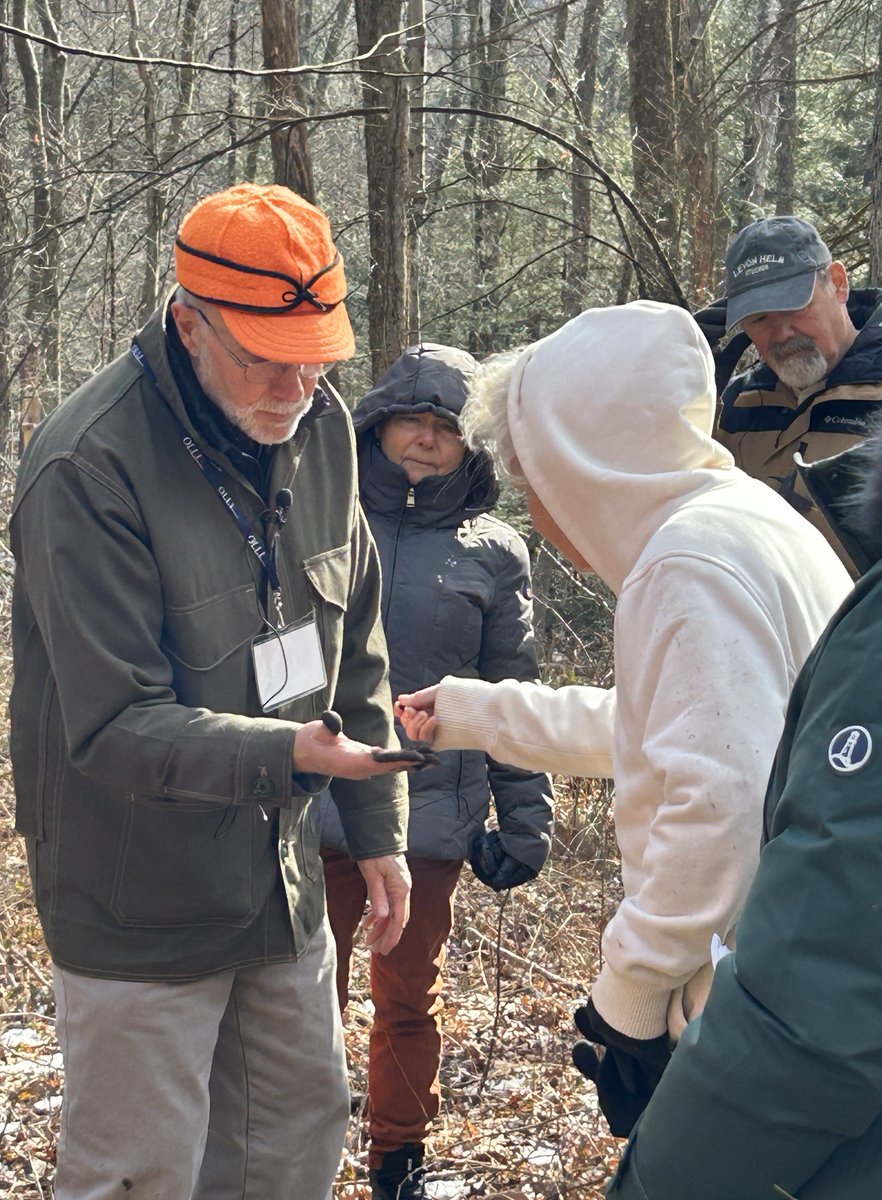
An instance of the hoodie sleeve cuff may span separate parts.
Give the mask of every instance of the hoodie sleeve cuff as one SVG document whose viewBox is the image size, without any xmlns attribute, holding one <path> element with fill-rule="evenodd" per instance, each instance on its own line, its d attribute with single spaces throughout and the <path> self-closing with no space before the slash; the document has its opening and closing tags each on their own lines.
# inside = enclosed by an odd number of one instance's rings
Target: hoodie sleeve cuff
<svg viewBox="0 0 882 1200">
<path fill-rule="evenodd" d="M 487 752 L 496 740 L 497 720 L 494 698 L 494 684 L 474 679 L 462 679 L 448 675 L 441 681 L 435 703 L 435 713 L 439 723 L 433 745 L 436 750 L 482 750 Z"/>
<path fill-rule="evenodd" d="M 634 984 L 612 971 L 607 963 L 601 971 L 591 990 L 591 998 L 597 1010 L 607 1023 L 628 1037 L 644 1040 L 655 1038 L 667 1032 L 667 1014 L 671 991 Z"/>
</svg>

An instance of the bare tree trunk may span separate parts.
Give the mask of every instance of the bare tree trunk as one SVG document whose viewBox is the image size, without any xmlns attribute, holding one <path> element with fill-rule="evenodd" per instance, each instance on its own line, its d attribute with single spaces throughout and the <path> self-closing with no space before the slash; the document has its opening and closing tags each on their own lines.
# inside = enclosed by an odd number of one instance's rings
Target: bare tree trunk
<svg viewBox="0 0 882 1200">
<path fill-rule="evenodd" d="M 458 118 L 451 116 L 442 118 L 435 114 L 432 125 L 433 135 L 429 139 L 432 150 L 430 173 L 426 189 L 428 195 L 435 195 L 441 188 L 444 174 L 453 144 Z M 449 18 L 451 35 L 448 58 L 452 61 L 458 61 L 467 43 L 467 38 L 463 31 L 467 24 L 468 17 L 458 10 L 451 13 Z M 444 104 L 455 104 L 458 93 L 455 85 L 451 83 L 443 101 Z"/>
<path fill-rule="evenodd" d="M 145 263 L 140 306 L 140 318 L 143 322 L 158 305 L 161 266 L 166 234 L 165 226 L 168 208 L 168 185 L 162 181 L 181 144 L 185 117 L 191 112 L 196 73 L 189 68 L 179 70 L 176 75 L 178 90 L 175 108 L 168 121 L 165 137 L 160 138 L 160 99 L 162 94 L 154 67 L 145 63 L 138 68 L 144 91 L 144 137 L 153 178 L 157 180 L 146 191 Z M 178 56 L 181 61 L 192 62 L 200 0 L 186 0 L 183 10 Z M 128 0 L 130 22 L 129 41 L 132 54 L 144 57 L 141 43 L 141 23 L 137 0 Z"/>
<path fill-rule="evenodd" d="M 769 162 L 773 148 L 779 108 L 779 89 L 769 81 L 776 76 L 780 67 L 775 51 L 777 47 L 773 27 L 779 12 L 779 0 L 759 0 L 757 7 L 757 27 L 759 35 L 754 45 L 752 74 L 755 84 L 750 103 L 744 104 L 744 137 L 742 159 L 735 183 L 738 202 L 736 223 L 739 228 L 762 214 L 768 177 Z"/>
<path fill-rule="evenodd" d="M 561 300 L 564 317 L 572 317 L 584 308 L 588 291 L 589 253 L 591 229 L 591 193 L 592 181 L 583 162 L 573 161 L 570 187 L 572 220 L 574 227 L 574 239 L 566 249 Z M 587 0 L 583 13 L 575 68 L 578 75 L 577 94 L 578 109 L 575 136 L 576 145 L 587 153 L 593 150 L 592 134 L 594 115 L 594 102 L 597 78 L 599 37 L 605 0 Z"/>
<path fill-rule="evenodd" d="M 237 78 L 234 74 L 229 77 L 228 94 L 227 132 L 230 148 L 227 154 L 227 183 L 230 187 L 238 181 L 237 168 L 237 151 L 235 143 L 237 139 L 237 125 L 236 116 L 240 103 L 240 90 Z M 238 65 L 239 8 L 235 0 L 231 0 L 229 13 L 228 32 L 229 55 L 228 64 L 232 69 Z"/>
<path fill-rule="evenodd" d="M 406 266 L 408 291 L 407 314 L 408 344 L 416 344 L 421 338 L 420 282 L 421 277 L 419 236 L 426 206 L 425 176 L 426 162 L 426 142 L 425 113 L 414 111 L 424 104 L 426 56 L 425 0 L 408 0 L 408 33 L 405 48 L 405 60 L 410 76 L 410 119 L 408 220 L 406 254 Z"/>
<path fill-rule="evenodd" d="M 254 181 L 257 176 L 261 144 L 261 140 L 256 139 L 249 142 L 245 159 L 243 178 L 247 181 Z M 261 91 L 257 96 L 254 105 L 253 119 L 252 123 L 257 126 L 264 121 L 266 116 L 266 98 Z"/>
<path fill-rule="evenodd" d="M 274 182 L 291 188 L 314 204 L 316 197 L 307 128 L 304 122 L 288 125 L 281 123 L 287 118 L 303 116 L 308 112 L 308 103 L 301 76 L 271 76 L 269 84 L 270 112 L 277 123 L 271 134 Z M 301 65 L 298 25 L 299 0 L 261 0 L 263 53 L 265 66 L 270 70 Z"/>
<path fill-rule="evenodd" d="M 788 0 L 782 5 L 776 40 L 778 44 L 777 56 L 780 63 L 780 73 L 785 82 L 780 85 L 780 109 L 777 127 L 776 213 L 780 215 L 792 213 L 796 202 L 794 146 L 797 132 L 797 94 L 796 79 L 798 46 L 797 33 L 797 12 L 800 0 Z"/>
<path fill-rule="evenodd" d="M 477 356 L 498 348 L 496 299 L 488 294 L 499 259 L 505 220 L 505 209 L 494 193 L 505 173 L 506 126 L 502 122 L 480 118 L 471 122 L 464 149 L 464 159 L 472 179 L 474 191 L 475 299 L 469 349 Z M 510 18 L 509 0 L 489 0 L 488 20 L 485 34 L 482 0 L 474 0 L 471 28 L 472 65 L 472 85 L 479 107 L 490 112 L 501 112 L 506 93 Z"/>
<path fill-rule="evenodd" d="M 338 0 L 333 15 L 325 25 L 328 31 L 324 47 L 317 53 L 312 56 L 312 61 L 331 62 L 337 58 L 344 35 L 349 26 L 352 6 L 352 0 Z M 322 111 L 328 86 L 333 78 L 333 74 L 328 73 L 320 75 L 312 81 L 311 87 L 314 99 L 313 103 L 314 111 Z"/>
<path fill-rule="evenodd" d="M 401 353 L 408 340 L 407 232 L 408 228 L 407 191 L 409 172 L 410 117 L 408 88 L 400 44 L 401 0 L 355 0 L 359 54 L 366 54 L 388 33 L 376 52 L 361 63 L 363 93 L 366 107 L 388 109 L 365 118 L 365 135 L 371 268 L 368 289 L 369 331 L 373 378 L 377 378 Z"/>
<path fill-rule="evenodd" d="M 11 129 L 14 120 L 9 91 L 10 46 L 9 35 L 0 32 L 0 247 L 5 248 L 0 251 L 0 453 L 6 453 L 12 424 L 13 335 L 11 296 L 13 284 L 13 254 L 11 248 L 15 240 L 14 221 L 8 198 L 11 192 Z M 0 0 L 0 20 L 8 24 L 8 6 L 5 0 Z"/>
<path fill-rule="evenodd" d="M 690 240 L 691 296 L 699 305 L 710 298 L 717 272 L 718 250 L 719 208 L 717 170 L 717 118 L 713 82 L 708 49 L 708 21 L 713 8 L 707 0 L 682 0 L 675 17 L 675 82 L 677 86 L 677 148 L 681 164 L 682 190 L 682 227 Z"/>
<path fill-rule="evenodd" d="M 671 0 L 627 0 L 627 31 L 631 101 L 632 149 L 635 200 L 647 222 L 654 227 L 664 249 L 673 261 L 678 257 L 679 191 L 677 176 L 676 131 Z M 653 251 L 638 233 L 635 242 L 638 261 L 636 265 L 641 295 L 662 300 L 673 300 L 668 286 L 657 268 Z"/>
<path fill-rule="evenodd" d="M 869 254 L 868 271 L 871 284 L 877 283 L 882 277 L 882 22 L 880 22 L 880 35 L 878 47 L 878 58 L 875 76 L 875 111 L 872 144 L 871 179 L 871 201 L 868 233 L 869 237 Z"/>
<path fill-rule="evenodd" d="M 43 414 L 56 406 L 60 399 L 60 334 L 59 330 L 60 280 L 62 265 L 60 230 L 62 205 L 58 170 L 63 132 L 64 56 L 47 46 L 43 49 L 42 70 L 38 66 L 33 44 L 20 38 L 14 40 L 25 93 L 25 116 L 31 149 L 33 188 L 31 250 L 29 258 L 26 345 L 22 366 L 21 441 L 24 445 Z M 44 33 L 57 42 L 58 33 L 53 12 L 46 0 L 37 0 L 36 7 Z M 13 21 L 20 29 L 29 27 L 28 0 L 13 0 Z"/>
<path fill-rule="evenodd" d="M 111 220 L 104 225 L 105 243 L 104 247 L 103 284 L 103 301 L 101 311 L 101 321 L 98 333 L 98 361 L 105 364 L 115 358 L 117 331 L 117 308 L 116 304 L 117 282 L 117 262 L 115 222 Z M 106 137 L 108 146 L 116 145 L 118 102 L 117 84 L 118 78 L 116 63 L 110 66 L 110 93 L 106 111 Z"/>
</svg>

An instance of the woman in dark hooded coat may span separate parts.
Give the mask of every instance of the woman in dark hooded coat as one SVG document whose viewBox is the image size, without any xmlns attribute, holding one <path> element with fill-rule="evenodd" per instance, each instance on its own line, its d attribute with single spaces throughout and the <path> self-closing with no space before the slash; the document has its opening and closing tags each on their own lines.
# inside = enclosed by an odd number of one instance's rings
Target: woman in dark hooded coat
<svg viewBox="0 0 882 1200">
<path fill-rule="evenodd" d="M 362 400 L 353 414 L 358 439 L 361 500 L 379 550 L 383 576 L 382 614 L 389 649 L 392 693 L 409 692 L 450 674 L 466 678 L 535 680 L 538 673 L 534 644 L 528 554 L 522 539 L 509 525 L 488 514 L 497 499 L 497 485 L 488 455 L 467 452 L 457 426 L 476 361 L 464 351 L 425 343 L 405 352 Z M 374 1200 L 422 1196 L 424 1139 L 439 1108 L 441 978 L 457 880 L 465 858 L 482 881 L 497 891 L 534 879 L 548 855 L 552 822 L 552 792 L 548 776 L 501 765 L 479 751 L 441 753 L 439 763 L 410 775 L 409 864 L 413 879 L 410 921 L 397 948 L 386 957 L 372 956 L 371 981 L 375 1015 L 370 1044 L 369 1084 L 370 1168 Z M 329 917 L 338 948 L 338 992 L 341 1008 L 346 1006 L 353 936 L 364 911 L 366 892 L 358 867 L 348 856 L 336 809 L 327 801 L 322 835 Z M 492 794 L 499 830 L 486 830 Z"/>
</svg>

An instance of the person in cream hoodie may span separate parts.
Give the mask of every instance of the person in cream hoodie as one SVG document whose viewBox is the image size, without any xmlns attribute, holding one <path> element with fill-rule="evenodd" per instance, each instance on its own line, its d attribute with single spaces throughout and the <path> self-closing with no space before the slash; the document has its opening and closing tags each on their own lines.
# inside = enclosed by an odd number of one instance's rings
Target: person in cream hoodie
<svg viewBox="0 0 882 1200">
<path fill-rule="evenodd" d="M 670 1043 L 701 1010 L 712 981 L 711 939 L 729 943 L 758 862 L 763 798 L 792 683 L 808 653 L 851 586 L 848 574 L 822 536 L 771 489 L 734 467 L 732 456 L 711 437 L 715 409 L 714 362 L 700 329 L 684 309 L 641 300 L 626 306 L 588 310 L 519 354 L 488 362 L 474 384 L 461 421 L 470 445 L 485 447 L 525 493 L 533 525 L 580 570 L 595 572 L 615 593 L 615 690 L 445 678 L 440 685 L 397 698 L 396 708 L 410 739 L 432 740 L 437 748 L 482 749 L 498 760 L 534 770 L 615 778 L 615 828 L 621 856 L 624 899 L 603 933 L 603 966 L 575 1022 L 586 1039 L 573 1050 L 577 1065 L 595 1084 L 613 1133 L 624 1137 L 643 1110 L 668 1060 Z"/>
</svg>

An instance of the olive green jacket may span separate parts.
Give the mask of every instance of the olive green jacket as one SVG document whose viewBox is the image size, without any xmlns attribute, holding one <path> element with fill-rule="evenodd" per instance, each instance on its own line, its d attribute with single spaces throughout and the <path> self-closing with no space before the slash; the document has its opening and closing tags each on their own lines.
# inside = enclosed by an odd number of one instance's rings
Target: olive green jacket
<svg viewBox="0 0 882 1200">
<path fill-rule="evenodd" d="M 13 606 L 12 752 L 19 831 L 26 835 L 35 896 L 49 949 L 60 966 L 84 974 L 129 979 L 190 980 L 225 968 L 297 958 L 323 917 L 323 884 L 318 849 L 318 805 L 311 799 L 329 780 L 291 774 L 297 728 L 332 704 L 341 714 L 347 734 L 370 744 L 394 745 L 386 652 L 379 619 L 379 571 L 374 546 L 358 505 L 351 422 L 338 397 L 322 393 L 292 439 L 274 454 L 268 496 L 290 487 L 294 501 L 278 539 L 278 567 L 287 622 L 315 614 L 323 648 L 328 687 L 263 716 L 253 680 L 252 639 L 267 628 L 268 590 L 265 575 L 230 512 L 191 455 L 205 440 L 192 426 L 170 368 L 162 312 L 155 313 L 137 339 L 148 368 L 127 353 L 88 381 L 39 427 L 22 461 L 10 527 L 17 568 Z M 406 786 L 399 775 L 335 786 L 353 856 L 365 859 L 406 849 Z M 230 497 L 260 538 L 268 536 L 265 501 L 227 459 L 212 450 Z"/>
</svg>

